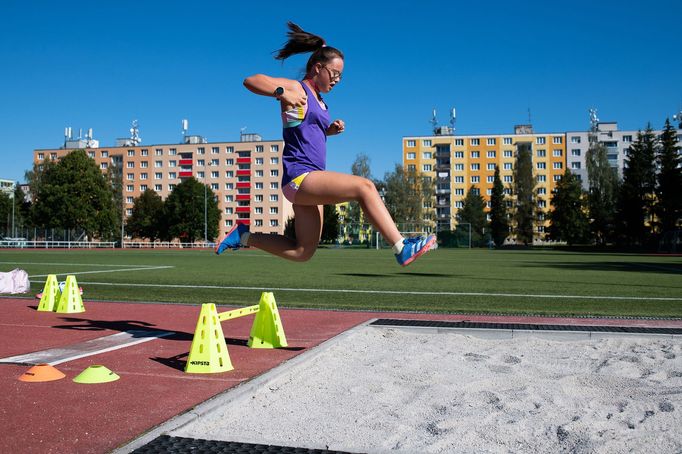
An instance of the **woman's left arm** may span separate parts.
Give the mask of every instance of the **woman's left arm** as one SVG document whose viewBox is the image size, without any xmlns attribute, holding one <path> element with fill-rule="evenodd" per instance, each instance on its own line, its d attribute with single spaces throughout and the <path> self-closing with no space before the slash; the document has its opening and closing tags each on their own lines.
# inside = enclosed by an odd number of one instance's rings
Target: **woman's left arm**
<svg viewBox="0 0 682 454">
<path fill-rule="evenodd" d="M 337 119 L 329 126 L 326 132 L 326 136 L 336 135 L 341 133 L 344 132 L 345 128 L 345 124 L 343 120 Z"/>
</svg>

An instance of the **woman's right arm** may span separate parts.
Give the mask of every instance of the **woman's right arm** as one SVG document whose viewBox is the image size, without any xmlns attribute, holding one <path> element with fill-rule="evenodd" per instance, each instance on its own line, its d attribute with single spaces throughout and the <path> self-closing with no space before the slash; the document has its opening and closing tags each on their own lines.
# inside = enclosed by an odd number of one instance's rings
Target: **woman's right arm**
<svg viewBox="0 0 682 454">
<path fill-rule="evenodd" d="M 247 89 L 256 94 L 264 96 L 277 97 L 275 91 L 279 86 L 285 90 L 279 98 L 283 105 L 289 107 L 297 107 L 304 106 L 307 102 L 307 97 L 305 91 L 301 86 L 299 82 L 284 78 L 275 78 L 262 74 L 256 74 L 246 78 L 243 83 Z"/>
</svg>

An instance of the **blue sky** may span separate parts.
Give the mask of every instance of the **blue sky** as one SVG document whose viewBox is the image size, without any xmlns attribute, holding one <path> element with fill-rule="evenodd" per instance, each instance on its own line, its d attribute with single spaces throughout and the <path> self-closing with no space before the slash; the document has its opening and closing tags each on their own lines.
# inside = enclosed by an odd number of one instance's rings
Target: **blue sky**
<svg viewBox="0 0 682 454">
<path fill-rule="evenodd" d="M 347 172 L 358 153 L 368 154 L 374 176 L 381 177 L 401 160 L 401 137 L 431 134 L 431 110 L 437 109 L 439 122 L 446 125 L 450 107 L 458 108 L 457 134 L 509 133 L 515 124 L 527 123 L 529 107 L 535 131 L 558 132 L 588 128 L 588 107 L 597 107 L 602 121 L 618 121 L 620 129 L 640 129 L 650 122 L 657 128 L 682 108 L 682 69 L 680 24 L 682 1 L 470 2 L 456 1 L 294 2 L 114 1 L 98 2 L 4 0 L 0 24 L 0 158 L 0 178 L 23 181 L 35 148 L 56 148 L 62 144 L 64 127 L 92 129 L 101 146 L 113 146 L 117 137 L 126 137 L 132 119 L 138 119 L 143 144 L 181 142 L 181 118 L 190 119 L 190 133 L 202 135 L 213 141 L 238 141 L 241 127 L 270 139 L 280 139 L 281 131 L 277 105 L 272 99 L 251 95 L 241 84 L 246 75 L 261 73 L 298 79 L 307 57 L 292 58 L 282 64 L 271 56 L 284 43 L 287 19 L 325 38 L 330 45 L 340 48 L 347 55 L 343 81 L 326 97 L 333 118 L 345 119 L 347 132 L 328 141 L 328 169 Z"/>
</svg>

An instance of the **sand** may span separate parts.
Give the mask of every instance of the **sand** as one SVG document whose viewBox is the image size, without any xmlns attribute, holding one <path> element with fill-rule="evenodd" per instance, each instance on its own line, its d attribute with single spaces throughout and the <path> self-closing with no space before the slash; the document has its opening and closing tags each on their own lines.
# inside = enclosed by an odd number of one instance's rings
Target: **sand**
<svg viewBox="0 0 682 454">
<path fill-rule="evenodd" d="M 236 391 L 237 397 L 169 434 L 176 436 L 358 452 L 450 453 L 455 452 L 598 452 L 605 453 L 636 452 L 672 453 L 682 451 L 682 338 L 647 338 L 632 336 L 594 340 L 557 341 L 531 337 L 497 340 L 453 333 L 425 334 L 391 328 L 361 327 L 307 360 L 292 366 L 265 385 L 247 393 Z"/>
</svg>

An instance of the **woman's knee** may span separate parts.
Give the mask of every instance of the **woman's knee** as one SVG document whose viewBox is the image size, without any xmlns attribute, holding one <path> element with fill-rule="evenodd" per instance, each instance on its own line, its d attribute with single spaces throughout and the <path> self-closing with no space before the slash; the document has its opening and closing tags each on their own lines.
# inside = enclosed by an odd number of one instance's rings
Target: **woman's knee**
<svg viewBox="0 0 682 454">
<path fill-rule="evenodd" d="M 303 262 L 307 261 L 311 259 L 315 253 L 318 245 L 297 245 L 296 252 L 294 256 L 294 260 L 298 262 Z"/>
<path fill-rule="evenodd" d="M 359 177 L 358 187 L 360 199 L 365 199 L 368 197 L 374 196 L 377 192 L 376 186 L 372 181 L 368 179 L 363 177 Z"/>
</svg>

